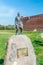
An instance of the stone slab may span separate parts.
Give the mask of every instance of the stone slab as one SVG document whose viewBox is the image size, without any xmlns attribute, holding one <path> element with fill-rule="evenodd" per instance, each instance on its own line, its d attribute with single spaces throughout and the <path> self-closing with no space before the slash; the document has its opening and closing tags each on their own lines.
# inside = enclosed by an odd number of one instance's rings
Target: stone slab
<svg viewBox="0 0 43 65">
<path fill-rule="evenodd" d="M 6 53 L 5 58 L 4 65 L 36 65 L 36 57 L 34 51 L 34 49 L 31 42 L 30 38 L 25 35 L 15 35 L 11 37 L 10 37 L 8 41 Z"/>
</svg>

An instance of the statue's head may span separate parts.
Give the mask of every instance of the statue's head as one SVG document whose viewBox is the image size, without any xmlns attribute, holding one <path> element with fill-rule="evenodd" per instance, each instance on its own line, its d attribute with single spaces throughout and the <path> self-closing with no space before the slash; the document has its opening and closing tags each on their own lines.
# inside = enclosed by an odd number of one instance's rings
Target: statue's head
<svg viewBox="0 0 43 65">
<path fill-rule="evenodd" d="M 20 13 L 18 11 L 17 16 L 20 16 Z"/>
</svg>

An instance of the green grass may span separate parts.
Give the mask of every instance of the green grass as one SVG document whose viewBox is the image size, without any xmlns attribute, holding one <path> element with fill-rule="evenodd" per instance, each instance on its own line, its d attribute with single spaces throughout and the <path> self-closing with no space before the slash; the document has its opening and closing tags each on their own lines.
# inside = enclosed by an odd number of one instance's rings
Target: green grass
<svg viewBox="0 0 43 65">
<path fill-rule="evenodd" d="M 26 36 L 30 37 L 31 40 L 34 48 L 37 60 L 37 64 L 39 65 L 43 65 L 43 40 L 40 36 L 40 32 L 41 34 L 43 31 L 31 32 L 33 31 L 23 31 L 23 34 L 28 35 Z M 3 63 L 5 55 L 6 47 L 7 41 L 9 38 L 10 37 L 15 34 L 15 31 L 13 30 L 6 30 L 8 31 L 4 30 L 5 31 L 1 30 L 0 31 L 0 65 L 3 65 Z"/>
</svg>

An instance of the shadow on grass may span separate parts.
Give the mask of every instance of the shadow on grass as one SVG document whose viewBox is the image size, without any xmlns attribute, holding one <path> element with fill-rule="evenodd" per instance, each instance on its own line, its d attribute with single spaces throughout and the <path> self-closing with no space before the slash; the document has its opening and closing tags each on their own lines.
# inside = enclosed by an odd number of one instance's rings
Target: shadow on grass
<svg viewBox="0 0 43 65">
<path fill-rule="evenodd" d="M 39 44 L 41 46 L 43 46 L 43 43 L 39 40 L 34 40 L 33 44 L 34 43 Z"/>
<path fill-rule="evenodd" d="M 4 65 L 4 59 L 0 59 L 0 65 Z"/>
</svg>

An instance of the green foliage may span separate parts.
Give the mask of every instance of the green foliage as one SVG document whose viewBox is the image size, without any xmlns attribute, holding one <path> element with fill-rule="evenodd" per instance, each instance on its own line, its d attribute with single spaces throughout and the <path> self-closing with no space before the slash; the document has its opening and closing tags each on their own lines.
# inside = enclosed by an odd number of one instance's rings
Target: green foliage
<svg viewBox="0 0 43 65">
<path fill-rule="evenodd" d="M 38 65 L 43 65 L 43 55 L 39 56 L 38 55 L 37 62 L 38 60 Z"/>
<path fill-rule="evenodd" d="M 0 30 L 14 30 L 14 25 L 10 25 L 6 26 L 0 25 Z"/>
<path fill-rule="evenodd" d="M 0 25 L 0 30 L 4 30 L 4 26 L 2 25 Z"/>
</svg>

